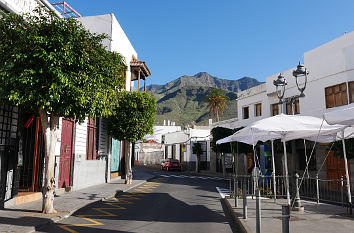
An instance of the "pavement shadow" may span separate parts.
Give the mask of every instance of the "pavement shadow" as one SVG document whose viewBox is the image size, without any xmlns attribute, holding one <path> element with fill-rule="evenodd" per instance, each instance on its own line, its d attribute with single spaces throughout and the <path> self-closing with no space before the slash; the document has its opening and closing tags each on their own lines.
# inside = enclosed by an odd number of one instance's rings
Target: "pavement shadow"
<svg viewBox="0 0 354 233">
<path fill-rule="evenodd" d="M 162 183 L 178 185 L 182 185 L 191 186 L 196 189 L 206 191 L 212 192 L 216 192 L 215 186 L 216 187 L 227 188 L 228 190 L 229 186 L 229 181 L 225 180 L 217 180 L 212 178 L 208 179 L 197 178 L 200 177 L 208 177 L 210 176 L 196 175 L 184 175 L 183 173 L 167 172 L 161 171 L 163 172 L 158 173 L 156 178 L 152 179 L 152 181 L 155 179 L 162 178 L 166 178 L 168 179 L 164 180 L 159 181 Z M 165 177 L 165 176 L 169 176 L 170 177 Z"/>
<path fill-rule="evenodd" d="M 128 205 L 120 204 L 116 202 L 117 205 L 127 209 L 119 210 L 114 209 L 110 210 L 106 209 L 104 210 L 110 212 L 117 216 L 102 216 L 103 213 L 97 212 L 97 216 L 93 218 L 98 219 L 115 219 L 131 221 L 162 222 L 177 222 L 181 223 L 196 222 L 204 222 L 229 223 L 225 216 L 213 211 L 202 205 L 189 205 L 184 202 L 177 199 L 166 193 L 151 193 L 141 194 L 137 197 L 135 193 L 126 193 L 118 192 L 115 197 L 119 199 L 122 194 L 130 196 L 134 198 L 139 198 L 139 200 L 135 199 L 130 199 L 128 200 L 134 204 Z M 99 201 L 88 205 L 83 208 L 76 211 L 73 215 L 75 216 L 90 215 L 94 214 L 95 209 L 100 208 L 107 208 L 111 207 L 105 203 L 110 201 Z"/>
<path fill-rule="evenodd" d="M 310 213 L 317 214 L 329 215 L 329 218 L 343 219 L 345 216 L 345 218 L 354 219 L 354 215 L 349 215 L 349 209 L 346 208 L 348 207 L 337 206 L 339 205 L 323 204 L 323 203 L 318 205 L 314 203 L 304 202 L 303 204 L 305 208 L 305 214 L 312 214 Z"/>
<path fill-rule="evenodd" d="M 126 231 L 110 230 L 108 229 L 100 228 L 100 226 L 96 227 L 88 226 L 70 226 L 68 227 L 71 231 L 69 232 L 77 232 L 94 233 L 98 233 L 102 232 L 107 233 L 130 233 L 132 232 Z M 41 232 L 60 233 L 67 233 L 70 231 L 62 229 L 61 226 L 67 226 L 64 224 L 56 224 L 54 227 L 54 224 L 50 224 L 35 230 Z"/>
<path fill-rule="evenodd" d="M 48 218 L 32 217 L 28 216 L 24 216 L 24 217 L 15 218 L 7 217 L 0 217 L 0 224 L 16 226 L 27 227 L 34 227 L 38 225 L 45 224 L 48 222 Z M 0 229 L 1 232 L 4 229 Z"/>
</svg>

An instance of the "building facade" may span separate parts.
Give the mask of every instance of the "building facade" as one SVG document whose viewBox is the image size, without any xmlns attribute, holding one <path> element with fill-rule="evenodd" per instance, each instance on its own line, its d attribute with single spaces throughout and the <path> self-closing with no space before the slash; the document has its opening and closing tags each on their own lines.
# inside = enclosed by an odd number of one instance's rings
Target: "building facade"
<svg viewBox="0 0 354 233">
<path fill-rule="evenodd" d="M 72 119 L 60 118 L 55 154 L 55 176 L 56 194 L 73 189 L 79 189 L 107 182 L 120 171 L 122 155 L 121 143 L 108 136 L 108 123 L 106 119 L 87 119 L 82 123 L 77 123 Z M 9 206 L 42 198 L 41 189 L 43 182 L 44 164 L 44 140 L 40 119 L 37 113 L 28 113 L 19 108 L 0 103 L 0 206 Z M 103 45 L 109 50 L 120 53 L 124 58 L 128 68 L 125 81 L 125 90 L 131 91 L 135 80 L 140 83 L 140 79 L 145 81 L 144 85 L 146 88 L 146 78 L 151 73 L 144 62 L 137 59 L 138 55 L 113 14 L 107 14 L 98 16 L 82 17 L 78 19 L 89 31 L 96 33 L 105 33 L 112 39 L 103 41 Z M 19 13 L 31 13 L 36 7 L 41 6 L 48 10 L 52 11 L 60 17 L 66 16 L 55 10 L 49 2 L 44 0 L 0 0 L 0 10 L 4 12 Z"/>
<path fill-rule="evenodd" d="M 304 53 L 304 66 L 308 69 L 309 73 L 306 88 L 304 92 L 305 96 L 283 106 L 279 105 L 276 90 L 273 82 L 281 72 L 287 81 L 284 99 L 289 99 L 300 94 L 292 73 L 297 67 L 293 67 L 287 70 L 278 72 L 266 78 L 266 82 L 258 86 L 243 91 L 238 94 L 238 111 L 237 122 L 232 126 L 239 127 L 246 126 L 255 121 L 282 113 L 289 114 L 296 114 L 312 116 L 322 118 L 324 113 L 337 109 L 343 108 L 354 102 L 354 52 L 354 32 L 343 35 L 325 44 Z M 315 154 L 309 168 L 312 174 L 319 172 L 320 177 L 326 178 L 337 179 L 344 175 L 344 164 L 341 158 L 335 156 L 330 152 L 326 160 L 328 145 L 321 144 L 316 146 Z M 305 142 L 297 140 L 295 147 L 295 142 L 291 142 L 293 146 L 289 156 L 289 170 L 292 174 L 298 171 L 303 171 L 305 158 L 303 156 L 306 146 L 307 154 L 310 155 L 313 142 Z M 282 159 L 276 157 L 276 162 L 281 169 L 277 172 L 282 174 Z M 351 175 L 353 175 L 354 163 L 350 159 Z M 323 170 L 318 170 L 324 162 Z"/>
</svg>

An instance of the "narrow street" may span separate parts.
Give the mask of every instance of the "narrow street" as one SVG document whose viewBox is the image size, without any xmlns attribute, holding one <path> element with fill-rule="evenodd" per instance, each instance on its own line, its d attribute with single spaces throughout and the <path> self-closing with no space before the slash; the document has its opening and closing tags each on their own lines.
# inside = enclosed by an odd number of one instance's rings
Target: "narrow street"
<svg viewBox="0 0 354 233">
<path fill-rule="evenodd" d="M 156 177 L 145 183 L 126 192 L 117 193 L 114 198 L 93 203 L 77 211 L 70 217 L 56 224 L 49 225 L 37 232 L 186 232 L 215 232 L 219 233 L 224 232 L 237 232 L 236 227 L 231 222 L 230 216 L 225 216 L 220 196 L 215 187 L 227 187 L 227 181 L 216 177 L 185 175 L 183 173 L 163 172 L 155 172 Z"/>
</svg>

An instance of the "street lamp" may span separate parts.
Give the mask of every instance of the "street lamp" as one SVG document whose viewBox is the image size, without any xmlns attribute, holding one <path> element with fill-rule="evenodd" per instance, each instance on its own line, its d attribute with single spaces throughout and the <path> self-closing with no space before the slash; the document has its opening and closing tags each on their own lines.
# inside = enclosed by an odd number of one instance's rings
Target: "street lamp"
<svg viewBox="0 0 354 233">
<path fill-rule="evenodd" d="M 309 73 L 305 67 L 301 64 L 300 65 L 300 60 L 296 70 L 293 71 L 293 75 L 296 79 L 296 83 L 297 87 L 300 92 L 300 96 L 298 97 L 303 97 L 306 95 L 303 93 L 306 87 L 307 81 L 307 77 Z M 299 85 L 299 81 L 301 81 L 302 85 L 302 86 Z"/>
<path fill-rule="evenodd" d="M 286 104 L 289 103 L 291 104 L 291 111 L 293 115 L 295 111 L 292 111 L 293 103 L 298 99 L 305 96 L 304 91 L 306 88 L 307 81 L 307 77 L 309 73 L 305 67 L 299 62 L 297 69 L 293 71 L 293 75 L 295 78 L 297 87 L 300 92 L 300 95 L 295 96 L 284 99 L 286 100 L 283 99 L 285 94 L 285 87 L 287 84 L 286 80 L 282 74 L 280 73 L 276 80 L 272 81 L 276 88 L 277 95 L 279 99 L 279 104 L 283 104 L 284 114 L 286 111 Z M 294 202 L 294 209 L 299 210 L 303 209 L 303 207 L 301 203 L 299 192 L 298 179 L 298 174 L 296 174 L 296 192 Z"/>
<path fill-rule="evenodd" d="M 279 103 L 281 104 L 283 103 L 283 99 L 285 92 L 285 86 L 287 85 L 287 81 L 286 80 L 282 75 L 281 72 L 277 78 L 277 80 L 274 80 L 273 83 L 276 87 L 276 89 L 277 95 L 279 99 Z"/>
</svg>

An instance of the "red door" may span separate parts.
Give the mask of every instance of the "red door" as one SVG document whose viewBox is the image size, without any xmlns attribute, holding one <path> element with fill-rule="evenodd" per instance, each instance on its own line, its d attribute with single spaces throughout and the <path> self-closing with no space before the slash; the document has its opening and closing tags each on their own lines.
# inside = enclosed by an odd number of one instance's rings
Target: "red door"
<svg viewBox="0 0 354 233">
<path fill-rule="evenodd" d="M 74 121 L 66 119 L 63 119 L 62 122 L 61 146 L 59 169 L 58 188 L 64 188 L 70 186 L 71 186 L 71 182 L 73 154 L 73 145 L 74 125 Z"/>
</svg>

